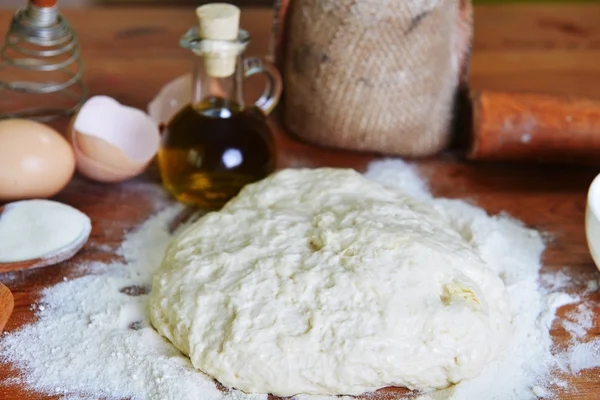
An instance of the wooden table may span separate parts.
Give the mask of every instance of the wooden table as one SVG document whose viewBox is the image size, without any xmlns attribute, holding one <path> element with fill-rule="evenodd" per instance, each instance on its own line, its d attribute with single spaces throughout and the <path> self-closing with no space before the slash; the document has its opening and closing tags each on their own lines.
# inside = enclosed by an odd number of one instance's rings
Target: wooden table
<svg viewBox="0 0 600 400">
<path fill-rule="evenodd" d="M 472 84 L 477 88 L 551 91 L 600 97 L 600 6 L 590 5 L 514 5 L 510 6 L 483 6 L 476 9 L 475 47 L 472 69 Z M 428 179 L 436 195 L 471 199 L 491 213 L 505 211 L 531 226 L 554 236 L 544 255 L 545 271 L 566 270 L 581 282 L 576 291 L 583 292 L 586 280 L 600 278 L 588 253 L 584 232 L 584 215 L 587 189 L 598 169 L 467 163 L 448 157 L 418 162 L 422 175 Z M 64 11 L 79 34 L 86 66 L 85 78 L 92 93 L 110 95 L 122 102 L 143 109 L 164 83 L 190 69 L 188 53 L 177 45 L 179 37 L 194 21 L 193 9 L 108 8 Z M 157 192 L 148 188 L 160 185 L 155 170 L 151 168 L 145 175 L 127 183 L 112 185 L 92 183 L 78 177 L 55 199 L 75 206 L 90 216 L 94 224 L 90 241 L 74 259 L 57 266 L 36 270 L 2 274 L 0 278 L 14 292 L 16 303 L 14 313 L 6 328 L 10 332 L 33 319 L 31 306 L 39 297 L 40 291 L 66 277 L 78 276 L 75 265 L 87 261 L 111 259 L 112 255 L 104 249 L 118 246 L 124 233 L 146 218 L 153 209 L 153 197 Z M 278 131 L 278 140 L 283 153 L 279 165 L 296 165 L 352 167 L 362 170 L 374 156 L 370 155 L 324 150 L 306 145 Z M 270 10 L 248 9 L 243 12 L 242 23 L 254 36 L 248 54 L 265 54 L 270 32 Z M 600 369 L 569 379 L 574 389 L 567 399 L 600 399 Z M 43 395 L 29 394 L 16 386 L 0 387 L 1 399 L 42 399 Z M 557 320 L 552 329 L 552 334 L 559 345 L 568 339 L 568 335 Z M 600 335 L 600 294 L 591 294 L 598 311 L 592 335 Z M 0 12 L 0 27 L 7 28 L 12 13 Z M 256 95 L 258 86 L 250 84 L 248 96 Z M 8 376 L 10 368 L 5 365 L 0 372 L 0 378 Z"/>
</svg>

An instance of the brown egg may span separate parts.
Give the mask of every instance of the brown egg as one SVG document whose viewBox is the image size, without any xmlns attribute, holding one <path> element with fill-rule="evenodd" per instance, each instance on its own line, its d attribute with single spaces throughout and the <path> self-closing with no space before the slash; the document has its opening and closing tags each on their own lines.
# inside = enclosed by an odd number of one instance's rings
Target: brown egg
<svg viewBox="0 0 600 400">
<path fill-rule="evenodd" d="M 0 120 L 0 201 L 8 201 L 35 198 L 48 198 L 60 192 L 69 182 L 75 172 L 75 159 L 73 149 L 65 138 L 56 131 L 48 126 L 37 122 L 21 119 Z"/>
</svg>

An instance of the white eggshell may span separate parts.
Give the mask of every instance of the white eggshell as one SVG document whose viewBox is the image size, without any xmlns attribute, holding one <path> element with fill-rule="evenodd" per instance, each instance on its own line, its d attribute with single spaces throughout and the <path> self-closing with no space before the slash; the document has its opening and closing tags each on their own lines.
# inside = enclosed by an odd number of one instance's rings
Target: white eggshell
<svg viewBox="0 0 600 400">
<path fill-rule="evenodd" d="M 176 78 L 165 85 L 162 88 L 153 100 L 148 104 L 148 114 L 154 121 L 157 126 L 161 125 L 166 125 L 176 113 L 192 102 L 192 78 L 191 74 L 186 74 Z"/>
<path fill-rule="evenodd" d="M 83 175 L 91 179 L 104 182 L 116 182 L 131 178 L 143 172 L 158 150 L 160 136 L 157 125 L 148 115 L 137 109 L 123 105 L 108 96 L 94 96 L 87 101 L 73 119 L 69 132 L 69 136 L 75 150 L 78 171 Z"/>
<path fill-rule="evenodd" d="M 93 96 L 81 108 L 75 120 L 74 128 L 78 133 L 97 137 L 122 150 L 129 159 L 140 162 L 148 162 L 157 152 L 159 141 L 159 131 L 151 118 L 141 110 L 123 105 L 108 96 Z M 93 154 L 86 154 L 94 158 Z"/>
</svg>

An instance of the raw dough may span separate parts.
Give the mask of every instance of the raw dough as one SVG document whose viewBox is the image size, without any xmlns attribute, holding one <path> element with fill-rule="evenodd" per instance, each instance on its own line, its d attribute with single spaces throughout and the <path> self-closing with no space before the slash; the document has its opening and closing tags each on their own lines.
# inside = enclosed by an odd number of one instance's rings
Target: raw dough
<svg viewBox="0 0 600 400">
<path fill-rule="evenodd" d="M 289 396 L 300 393 L 317 394 L 357 394 L 388 386 L 405 386 L 412 389 L 441 388 L 476 375 L 501 352 L 511 328 L 503 283 L 484 263 L 477 252 L 449 221 L 426 202 L 370 181 L 351 169 L 286 169 L 246 188 L 219 212 L 210 213 L 181 232 L 170 245 L 154 281 L 150 302 L 150 317 L 155 328 L 191 359 L 194 366 L 227 386 L 251 392 Z"/>
</svg>

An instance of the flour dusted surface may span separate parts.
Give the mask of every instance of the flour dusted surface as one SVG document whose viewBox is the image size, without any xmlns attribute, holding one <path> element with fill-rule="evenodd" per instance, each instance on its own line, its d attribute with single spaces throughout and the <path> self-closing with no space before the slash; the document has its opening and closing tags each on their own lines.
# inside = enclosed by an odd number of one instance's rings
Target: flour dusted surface
<svg viewBox="0 0 600 400">
<path fill-rule="evenodd" d="M 221 211 L 208 214 L 179 235 L 168 248 L 160 271 L 156 275 L 150 301 L 150 315 L 154 326 L 192 360 L 193 365 L 226 385 L 251 393 L 271 393 L 283 397 L 298 394 L 358 394 L 388 386 L 403 386 L 413 389 L 442 388 L 478 375 L 485 365 L 496 358 L 503 349 L 511 328 L 503 282 L 452 224 L 452 220 L 426 202 L 371 181 L 351 169 L 287 169 L 245 189 Z"/>
<path fill-rule="evenodd" d="M 176 218 L 179 206 L 154 216 L 127 236 L 119 251 L 125 262 L 73 265 L 72 274 L 89 276 L 73 279 L 63 278 L 64 282 L 46 289 L 32 306 L 36 311 L 36 321 L 0 337 L 0 357 L 4 363 L 9 362 L 19 370 L 20 376 L 0 383 L 50 394 L 58 394 L 61 400 L 130 399 L 138 400 L 267 400 L 267 394 L 250 395 L 235 390 L 221 391 L 212 380 L 193 367 L 190 361 L 152 329 L 148 320 L 148 295 L 128 296 L 121 292 L 124 286 L 149 287 L 163 256 L 164 249 L 171 237 L 167 226 Z M 507 291 L 514 329 L 504 352 L 475 378 L 464 381 L 448 389 L 424 394 L 423 399 L 450 400 L 532 400 L 542 396 L 548 399 L 562 398 L 554 389 L 573 394 L 578 388 L 569 388 L 556 369 L 571 375 L 598 366 L 600 358 L 591 351 L 598 341 L 583 343 L 577 337 L 582 329 L 589 329 L 586 308 L 594 307 L 593 296 L 588 296 L 585 307 L 574 307 L 569 320 L 577 325 L 567 325 L 574 333 L 573 342 L 565 352 L 559 348 L 557 358 L 552 353 L 552 339 L 549 332 L 557 308 L 580 300 L 561 291 L 573 291 L 579 279 L 568 267 L 557 273 L 546 272 L 540 276 L 540 256 L 545 247 L 539 233 L 504 215 L 488 216 L 485 211 L 464 201 L 433 198 L 416 167 L 398 160 L 380 160 L 369 165 L 365 177 L 391 187 L 397 187 L 414 197 L 428 202 L 449 218 L 464 237 L 471 237 L 470 243 L 481 250 L 483 258 L 503 280 Z M 158 186 L 145 184 L 137 188 L 157 199 L 164 195 Z M 348 397 L 298 395 L 293 400 L 348 400 Z M 14 283 L 23 278 L 19 273 L 1 274 L 0 279 Z M 597 278 L 587 284 L 589 293 L 598 290 Z M 382 396 L 368 395 L 372 399 L 389 398 L 389 392 Z M 164 201 L 155 206 L 165 207 Z"/>
</svg>

